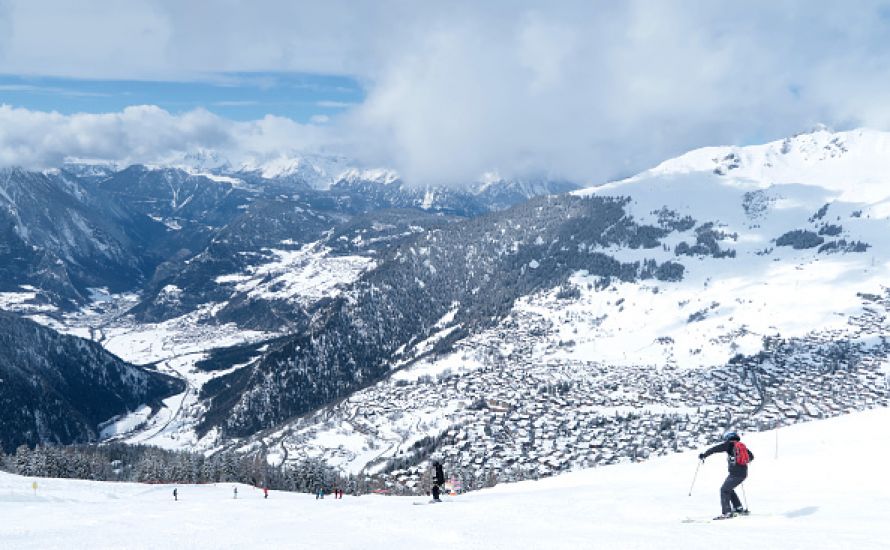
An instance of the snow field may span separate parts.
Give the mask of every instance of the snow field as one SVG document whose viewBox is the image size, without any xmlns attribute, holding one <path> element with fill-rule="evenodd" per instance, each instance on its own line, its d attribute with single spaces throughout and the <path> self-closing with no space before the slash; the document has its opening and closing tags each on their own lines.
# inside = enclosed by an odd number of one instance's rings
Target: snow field
<svg viewBox="0 0 890 550">
<path fill-rule="evenodd" d="M 369 496 L 317 501 L 312 495 L 271 492 L 267 501 L 258 489 L 239 485 L 239 499 L 232 499 L 233 484 L 179 485 L 180 502 L 172 502 L 172 486 L 41 479 L 36 497 L 31 488 L 32 479 L 0 473 L 0 548 L 268 548 L 384 548 L 392 550 L 425 548 L 498 549 L 656 548 L 689 550 L 721 547 L 732 541 L 756 549 L 887 549 L 886 527 L 890 522 L 890 484 L 885 460 L 890 446 L 882 437 L 890 417 L 889 409 L 877 409 L 795 426 L 743 437 L 756 456 L 744 494 L 755 515 L 724 522 L 686 524 L 685 517 L 708 519 L 719 512 L 718 488 L 727 470 L 723 456 L 710 456 L 699 472 L 692 496 L 688 496 L 699 450 L 644 462 L 591 469 L 537 481 L 521 482 L 454 497 L 439 505 L 412 506 L 426 498 Z"/>
<path fill-rule="evenodd" d="M 340 294 L 340 288 L 354 282 L 363 272 L 374 269 L 376 265 L 373 260 L 359 256 L 336 256 L 330 254 L 330 250 L 318 243 L 310 243 L 297 250 L 285 250 L 271 249 L 266 251 L 273 259 L 268 262 L 249 268 L 246 273 L 229 274 L 216 277 L 215 282 L 219 284 L 233 284 L 234 292 L 243 293 L 253 299 L 272 300 L 285 300 L 300 304 L 307 305 L 326 297 L 333 297 Z"/>
</svg>

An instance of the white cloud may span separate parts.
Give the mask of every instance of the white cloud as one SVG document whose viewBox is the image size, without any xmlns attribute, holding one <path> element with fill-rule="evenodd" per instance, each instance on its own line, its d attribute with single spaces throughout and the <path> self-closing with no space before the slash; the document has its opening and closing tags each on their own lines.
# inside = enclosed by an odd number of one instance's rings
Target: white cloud
<svg viewBox="0 0 890 550">
<path fill-rule="evenodd" d="M 337 101 L 329 100 L 320 100 L 315 103 L 316 106 L 326 108 L 332 108 L 343 109 L 355 106 L 357 104 L 350 102 Z"/>
<path fill-rule="evenodd" d="M 636 171 L 695 146 L 774 139 L 823 122 L 840 128 L 861 125 L 890 130 L 890 105 L 883 99 L 890 76 L 890 12 L 881 0 L 813 5 L 809 0 L 720 3 L 692 0 L 566 1 L 547 4 L 514 0 L 445 3 L 361 2 L 296 3 L 287 1 L 221 2 L 138 0 L 127 2 L 15 0 L 0 4 L 5 33 L 0 33 L 0 72 L 107 78 L 217 78 L 230 71 L 298 71 L 355 76 L 366 86 L 367 100 L 322 125 L 302 125 L 274 117 L 251 123 L 234 123 L 199 111 L 178 116 L 146 108 L 84 118 L 4 110 L 0 140 L 1 160 L 58 158 L 89 150 L 135 158 L 164 154 L 162 148 L 217 147 L 263 150 L 335 144 L 371 162 L 393 165 L 411 181 L 462 181 L 494 169 L 500 173 L 545 172 L 593 182 Z M 5 126 L 14 122 L 40 125 L 57 133 L 39 139 Z M 93 136 L 75 134 L 77 123 Z M 147 124 L 156 135 L 140 134 Z"/>
<path fill-rule="evenodd" d="M 695 146 L 776 139 L 823 122 L 840 127 L 863 125 L 890 129 L 890 114 L 881 84 L 890 78 L 888 22 L 879 2 L 814 8 L 810 2 L 738 3 L 638 1 L 623 3 L 558 3 L 546 10 L 516 10 L 470 20 L 457 15 L 426 31 L 410 47 L 392 55 L 369 91 L 368 100 L 354 113 L 359 135 L 380 136 L 370 154 L 390 158 L 411 179 L 467 179 L 489 168 L 507 174 L 532 170 L 557 173 L 582 181 L 594 182 L 633 172 Z"/>
<path fill-rule="evenodd" d="M 278 155 L 283 151 L 312 149 L 321 141 L 321 133 L 314 127 L 299 124 L 289 119 L 270 116 L 252 122 L 233 122 L 201 109 L 175 115 L 155 106 L 132 106 L 118 113 L 67 115 L 34 111 L 2 105 L 0 109 L 0 165 L 19 165 L 34 168 L 55 167 L 69 159 L 81 158 L 111 160 L 123 163 L 164 163 L 200 150 L 213 150 L 236 162 L 246 159 L 261 159 Z"/>
</svg>

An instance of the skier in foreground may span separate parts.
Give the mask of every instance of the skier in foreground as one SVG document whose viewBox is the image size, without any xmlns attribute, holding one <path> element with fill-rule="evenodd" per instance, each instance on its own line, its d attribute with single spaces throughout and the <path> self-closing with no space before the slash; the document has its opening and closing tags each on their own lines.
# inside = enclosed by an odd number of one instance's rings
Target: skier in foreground
<svg viewBox="0 0 890 550">
<path fill-rule="evenodd" d="M 703 453 L 699 454 L 699 459 L 703 461 L 712 454 L 720 452 L 726 452 L 728 456 L 728 466 L 729 474 L 720 489 L 722 515 L 714 519 L 728 519 L 740 515 L 746 515 L 750 512 L 743 507 L 735 488 L 744 482 L 748 473 L 748 463 L 754 459 L 753 453 L 740 441 L 740 437 L 736 432 L 730 431 L 723 435 L 723 442 L 710 448 Z"/>
</svg>

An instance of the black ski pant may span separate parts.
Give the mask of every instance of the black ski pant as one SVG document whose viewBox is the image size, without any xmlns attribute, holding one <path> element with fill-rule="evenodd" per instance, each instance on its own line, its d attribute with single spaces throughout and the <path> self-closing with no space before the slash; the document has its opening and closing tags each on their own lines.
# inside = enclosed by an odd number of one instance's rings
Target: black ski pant
<svg viewBox="0 0 890 550">
<path fill-rule="evenodd" d="M 728 514 L 734 510 L 742 508 L 742 504 L 735 490 L 735 488 L 745 481 L 746 475 L 741 476 L 730 474 L 726 479 L 720 489 L 721 506 L 723 514 Z"/>
</svg>

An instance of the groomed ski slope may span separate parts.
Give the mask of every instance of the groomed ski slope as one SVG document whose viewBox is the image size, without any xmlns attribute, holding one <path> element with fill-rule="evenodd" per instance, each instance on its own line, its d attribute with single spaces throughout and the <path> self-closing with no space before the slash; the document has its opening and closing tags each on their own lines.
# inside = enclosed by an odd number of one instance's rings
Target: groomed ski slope
<svg viewBox="0 0 890 550">
<path fill-rule="evenodd" d="M 650 548 L 686 550 L 732 546 L 754 549 L 874 549 L 890 547 L 890 445 L 887 438 L 890 410 L 878 409 L 782 429 L 743 437 L 756 456 L 745 490 L 749 506 L 759 515 L 713 523 L 683 523 L 684 518 L 710 518 L 719 512 L 718 488 L 727 470 L 723 456 L 712 456 L 701 469 L 692 496 L 687 496 L 697 462 L 697 451 L 655 459 L 644 463 L 603 467 L 541 480 L 505 485 L 449 499 L 444 504 L 413 506 L 419 497 L 362 496 L 316 501 L 312 495 L 271 492 L 267 501 L 257 489 L 239 485 L 239 500 L 232 500 L 232 484 L 196 486 L 178 485 L 180 502 L 172 500 L 173 487 L 66 480 L 40 479 L 36 497 L 31 489 L 32 479 L 0 473 L 0 549 L 53 548 L 306 548 L 457 549 Z"/>
</svg>

